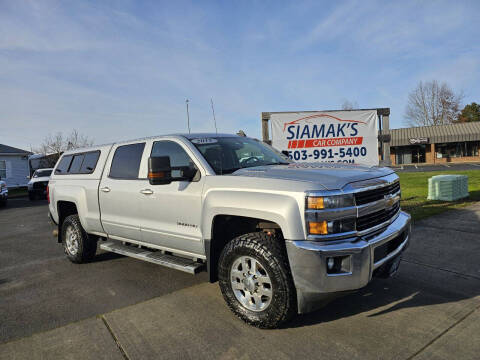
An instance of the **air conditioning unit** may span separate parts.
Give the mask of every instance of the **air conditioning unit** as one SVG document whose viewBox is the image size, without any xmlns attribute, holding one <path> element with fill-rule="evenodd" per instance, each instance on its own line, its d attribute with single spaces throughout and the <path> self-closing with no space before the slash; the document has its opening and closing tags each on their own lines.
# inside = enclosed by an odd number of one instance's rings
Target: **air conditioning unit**
<svg viewBox="0 0 480 360">
<path fill-rule="evenodd" d="M 428 183 L 428 200 L 433 200 L 454 201 L 460 199 L 465 198 L 469 196 L 468 189 L 468 176 L 462 175 L 440 175 L 429 178 Z"/>
</svg>

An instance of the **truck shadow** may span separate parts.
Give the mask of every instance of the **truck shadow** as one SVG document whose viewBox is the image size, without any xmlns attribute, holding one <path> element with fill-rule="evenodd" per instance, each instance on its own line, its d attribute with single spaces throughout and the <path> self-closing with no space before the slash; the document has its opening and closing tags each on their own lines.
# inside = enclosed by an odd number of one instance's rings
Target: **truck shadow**
<svg viewBox="0 0 480 360">
<path fill-rule="evenodd" d="M 90 263 L 94 263 L 106 261 L 115 260 L 116 259 L 126 257 L 123 255 L 110 252 L 106 252 L 98 253 L 97 251 L 97 253 L 93 259 L 88 262 Z"/>
<path fill-rule="evenodd" d="M 289 323 L 284 326 L 284 328 L 295 328 L 330 322 L 362 314 L 368 318 L 378 317 L 404 309 L 422 307 L 460 301 L 476 297 L 480 294 L 480 280 L 472 279 L 470 284 L 476 288 L 470 288 L 471 294 L 455 293 L 442 288 L 428 289 L 429 290 L 410 286 L 402 281 L 398 281 L 394 278 L 388 280 L 380 279 L 376 279 L 366 287 L 355 293 L 338 298 L 322 308 L 312 313 L 299 315 Z"/>
<path fill-rule="evenodd" d="M 477 255 L 480 247 L 480 207 L 475 205 L 469 208 L 451 211 L 418 222 L 414 225 L 411 245 L 404 255 L 399 271 L 392 279 L 375 279 L 366 287 L 356 292 L 345 295 L 334 300 L 316 312 L 300 315 L 291 322 L 285 325 L 285 328 L 294 328 L 329 322 L 359 315 L 368 318 L 384 317 L 389 322 L 393 312 L 411 308 L 423 308 L 427 306 L 461 302 L 457 307 L 477 307 L 480 301 L 473 299 L 480 295 L 480 268 Z"/>
</svg>

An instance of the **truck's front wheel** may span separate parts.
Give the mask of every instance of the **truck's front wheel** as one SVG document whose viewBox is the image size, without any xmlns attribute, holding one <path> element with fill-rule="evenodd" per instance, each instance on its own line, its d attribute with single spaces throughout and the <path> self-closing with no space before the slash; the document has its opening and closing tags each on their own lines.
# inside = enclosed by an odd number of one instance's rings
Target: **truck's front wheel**
<svg viewBox="0 0 480 360">
<path fill-rule="evenodd" d="M 222 293 L 229 307 L 236 315 L 249 324 L 262 328 L 274 328 L 285 322 L 296 314 L 296 298 L 295 289 L 290 271 L 284 246 L 283 239 L 260 232 L 238 236 L 225 246 L 219 260 L 219 282 Z"/>
<path fill-rule="evenodd" d="M 75 263 L 82 263 L 90 261 L 95 256 L 97 244 L 96 238 L 90 237 L 83 229 L 78 215 L 71 215 L 66 217 L 62 225 L 62 244 L 63 244 L 65 253 L 70 260 Z"/>
</svg>

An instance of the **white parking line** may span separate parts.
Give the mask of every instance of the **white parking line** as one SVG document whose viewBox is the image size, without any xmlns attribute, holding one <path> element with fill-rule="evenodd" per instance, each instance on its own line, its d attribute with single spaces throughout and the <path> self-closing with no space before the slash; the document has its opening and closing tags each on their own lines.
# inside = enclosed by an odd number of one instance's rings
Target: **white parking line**
<svg viewBox="0 0 480 360">
<path fill-rule="evenodd" d="M 418 168 L 418 166 L 416 164 L 414 165 L 417 170 Z"/>
<path fill-rule="evenodd" d="M 446 167 L 450 167 L 451 166 L 444 164 L 440 164 Z"/>
</svg>

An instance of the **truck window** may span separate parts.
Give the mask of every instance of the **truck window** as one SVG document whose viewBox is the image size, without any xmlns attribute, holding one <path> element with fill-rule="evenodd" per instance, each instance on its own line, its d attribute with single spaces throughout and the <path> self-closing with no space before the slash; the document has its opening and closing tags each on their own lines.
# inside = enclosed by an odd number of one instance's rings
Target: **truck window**
<svg viewBox="0 0 480 360">
<path fill-rule="evenodd" d="M 81 166 L 84 159 L 85 154 L 76 154 L 78 155 L 74 155 L 73 160 L 71 164 L 70 168 L 68 172 L 71 173 L 79 173 L 80 171 Z"/>
<path fill-rule="evenodd" d="M 194 163 L 184 149 L 177 142 L 171 141 L 166 140 L 164 141 L 158 141 L 154 143 L 152 150 L 151 156 L 153 157 L 170 156 L 170 162 L 172 167 L 193 167 Z M 176 177 L 180 176 L 180 170 L 172 170 L 172 176 Z"/>
<path fill-rule="evenodd" d="M 72 155 L 66 155 L 68 156 L 63 156 L 58 165 L 55 171 L 56 174 L 66 174 L 70 166 L 70 164 L 72 159 Z"/>
<path fill-rule="evenodd" d="M 95 169 L 100 155 L 100 151 L 93 151 L 95 152 L 90 152 L 85 154 L 85 157 L 82 165 L 80 171 L 80 173 L 85 174 L 92 173 Z"/>
<path fill-rule="evenodd" d="M 144 151 L 145 143 L 137 143 L 133 144 L 120 146 L 116 149 L 112 162 L 110 170 L 109 177 L 119 179 L 137 179 L 141 160 Z"/>
</svg>

